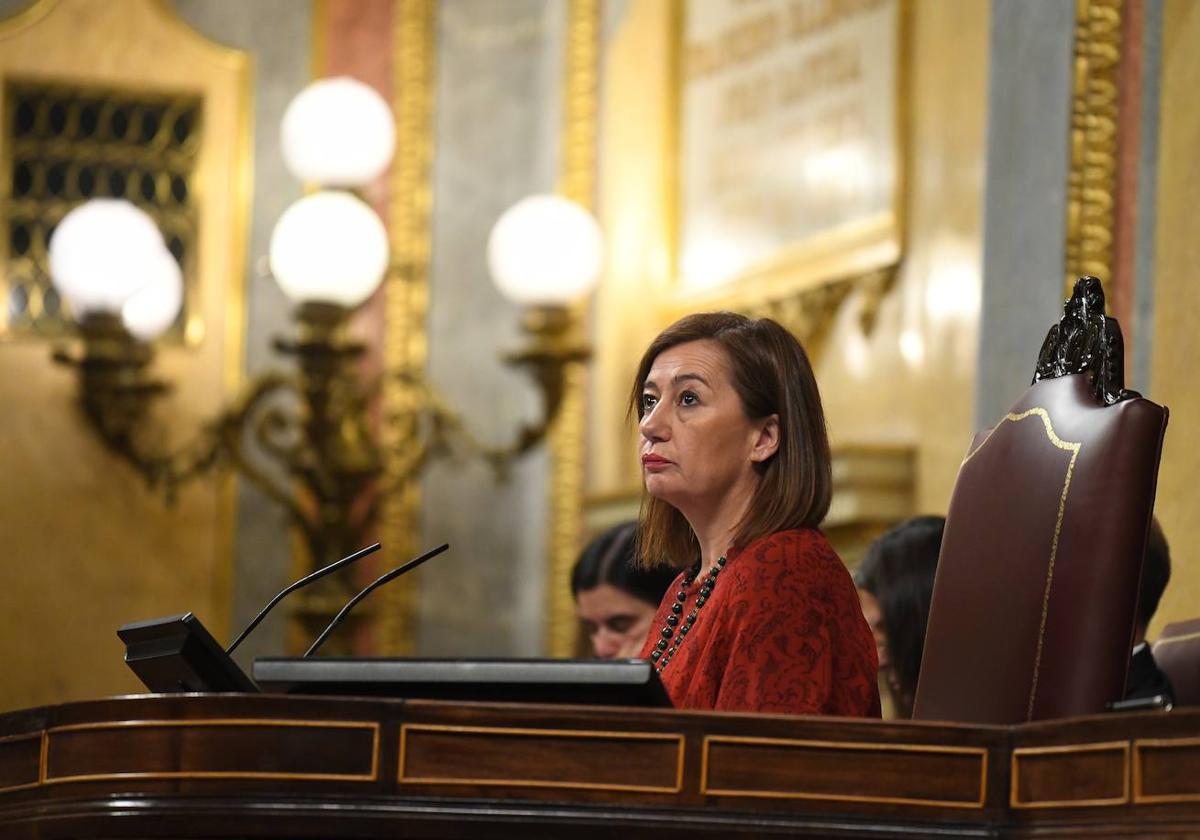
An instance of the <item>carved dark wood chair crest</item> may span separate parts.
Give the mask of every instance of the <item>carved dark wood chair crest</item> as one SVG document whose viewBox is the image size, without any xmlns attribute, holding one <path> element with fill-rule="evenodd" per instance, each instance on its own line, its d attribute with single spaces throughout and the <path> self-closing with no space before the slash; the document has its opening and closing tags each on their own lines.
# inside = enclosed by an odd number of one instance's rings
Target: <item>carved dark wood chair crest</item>
<svg viewBox="0 0 1200 840">
<path fill-rule="evenodd" d="M 1124 360 L 1123 337 L 1117 320 L 1105 315 L 1105 296 L 1100 280 L 1093 276 L 1082 276 L 1075 282 L 1072 295 L 1064 304 L 1064 312 L 1059 322 L 1050 328 L 1039 353 L 1033 383 L 1062 376 L 1085 373 L 1090 374 L 1097 399 L 1109 405 L 1125 399 L 1140 397 L 1139 392 L 1123 389 Z"/>
<path fill-rule="evenodd" d="M 1121 699 L 1129 659 L 1141 564 L 1148 534 L 1167 410 L 1123 388 L 1123 348 L 1119 325 L 1104 314 L 1104 295 L 1098 279 L 1079 279 L 1058 323 L 1051 328 L 1039 355 L 1033 383 L 995 427 L 977 436 L 963 461 L 951 499 L 935 585 L 914 712 L 917 719 L 1008 724 L 1101 712 L 1107 702 Z"/>
</svg>

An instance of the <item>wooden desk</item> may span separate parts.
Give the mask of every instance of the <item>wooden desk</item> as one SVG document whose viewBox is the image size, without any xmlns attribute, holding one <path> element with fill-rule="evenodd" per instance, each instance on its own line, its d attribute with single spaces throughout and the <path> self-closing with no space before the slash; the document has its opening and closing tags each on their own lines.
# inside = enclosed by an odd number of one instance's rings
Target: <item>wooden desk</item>
<svg viewBox="0 0 1200 840">
<path fill-rule="evenodd" d="M 0 838 L 325 838 L 646 838 L 798 836 L 819 837 L 1200 837 L 1200 710 L 1073 719 L 1011 728 L 621 709 L 264 696 L 201 695 L 116 698 L 20 711 L 0 716 Z"/>
</svg>

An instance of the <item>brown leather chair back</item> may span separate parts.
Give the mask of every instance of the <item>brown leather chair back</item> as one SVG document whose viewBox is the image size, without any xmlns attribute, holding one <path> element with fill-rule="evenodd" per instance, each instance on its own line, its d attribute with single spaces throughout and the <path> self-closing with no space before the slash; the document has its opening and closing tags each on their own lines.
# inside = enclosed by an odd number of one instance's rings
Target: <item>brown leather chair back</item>
<svg viewBox="0 0 1200 840">
<path fill-rule="evenodd" d="M 1159 638 L 1151 648 L 1156 663 L 1170 680 L 1174 690 L 1176 706 L 1200 705 L 1200 618 L 1165 625 Z"/>
<path fill-rule="evenodd" d="M 936 578 L 914 711 L 916 719 L 1005 724 L 1097 712 L 1122 696 L 1133 635 L 1141 562 L 1147 542 L 1167 409 L 1097 380 L 1098 371 L 1037 380 L 999 423 L 971 447 L 960 469 L 949 508 Z M 1068 337 L 1079 346 L 1081 337 L 1072 331 Z M 1046 341 L 1062 338 L 1055 329 Z"/>
</svg>

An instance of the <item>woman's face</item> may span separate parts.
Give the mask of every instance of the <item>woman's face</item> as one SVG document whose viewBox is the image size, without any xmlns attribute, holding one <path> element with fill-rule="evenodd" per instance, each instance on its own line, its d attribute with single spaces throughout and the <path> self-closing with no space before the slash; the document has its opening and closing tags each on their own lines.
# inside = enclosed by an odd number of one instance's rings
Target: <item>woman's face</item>
<svg viewBox="0 0 1200 840">
<path fill-rule="evenodd" d="M 592 589 L 579 591 L 576 596 L 577 614 L 591 644 L 595 656 L 602 659 L 625 658 L 634 658 L 638 656 L 649 632 L 657 607 L 605 582 Z"/>
<path fill-rule="evenodd" d="M 694 517 L 711 513 L 730 500 L 749 499 L 759 479 L 753 465 L 770 457 L 779 446 L 777 415 L 757 420 L 748 418 L 734 386 L 726 353 L 717 342 L 702 339 L 668 348 L 656 357 L 644 383 L 641 397 L 643 414 L 640 424 L 640 454 L 646 491 L 680 510 L 695 525 Z"/>
<path fill-rule="evenodd" d="M 886 683 L 894 698 L 899 697 L 900 689 L 898 677 L 892 665 L 882 609 L 876 597 L 860 587 L 858 591 L 862 611 L 875 640 L 880 676 Z"/>
</svg>

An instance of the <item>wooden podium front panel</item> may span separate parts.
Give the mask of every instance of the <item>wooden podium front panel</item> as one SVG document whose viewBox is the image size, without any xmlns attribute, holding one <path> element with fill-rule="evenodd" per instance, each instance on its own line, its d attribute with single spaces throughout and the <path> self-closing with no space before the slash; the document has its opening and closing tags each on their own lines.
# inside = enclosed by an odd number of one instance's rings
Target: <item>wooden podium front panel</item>
<svg viewBox="0 0 1200 840">
<path fill-rule="evenodd" d="M 403 784 L 559 788 L 677 794 L 683 789 L 684 735 L 594 730 L 402 724 L 400 738 L 399 781 Z"/>
<path fill-rule="evenodd" d="M 375 699 L 215 695 L 115 698 L 0 715 L 0 838 L 20 840 L 147 838 L 526 838 L 653 840 L 782 836 L 829 837 L 1200 837 L 1200 710 L 1073 719 L 1010 728 L 617 708 L 388 701 Z"/>
<path fill-rule="evenodd" d="M 201 720 L 136 720 L 68 725 L 47 729 L 43 780 L 45 784 L 126 779 L 267 779 L 285 781 L 344 781 L 373 782 L 378 778 L 380 735 L 379 722 L 349 722 L 272 719 L 213 719 Z"/>
<path fill-rule="evenodd" d="M 987 748 L 914 744 L 841 741 L 814 741 L 724 736 L 705 737 L 702 792 L 711 796 L 816 800 L 975 809 L 984 808 L 987 792 Z"/>
<path fill-rule="evenodd" d="M 1130 748 L 1126 741 L 1062 746 L 1017 748 L 1013 750 L 1011 764 L 1011 788 L 1010 805 L 1014 808 L 1076 808 L 1127 804 L 1130 796 Z"/>
<path fill-rule="evenodd" d="M 1134 742 L 1134 801 L 1140 803 L 1200 803 L 1200 737 L 1167 739 L 1139 739 Z"/>
<path fill-rule="evenodd" d="M 41 779 L 41 756 L 43 736 L 42 732 L 5 736 L 0 736 L 0 794 L 37 786 Z"/>
<path fill-rule="evenodd" d="M 407 704 L 400 782 L 402 790 L 430 796 L 459 795 L 543 801 L 570 799 L 580 802 L 780 814 L 800 810 L 841 815 L 862 815 L 877 807 L 890 814 L 907 813 L 917 819 L 938 819 L 957 825 L 965 820 L 988 820 L 1005 807 L 1007 789 L 987 772 L 991 762 L 1004 756 L 1004 729 L 932 724 L 899 724 L 869 720 L 575 707 L 464 706 L 416 701 Z M 479 719 L 501 710 L 514 732 L 478 727 Z M 423 744 L 420 757 L 412 752 L 413 743 Z"/>
</svg>

